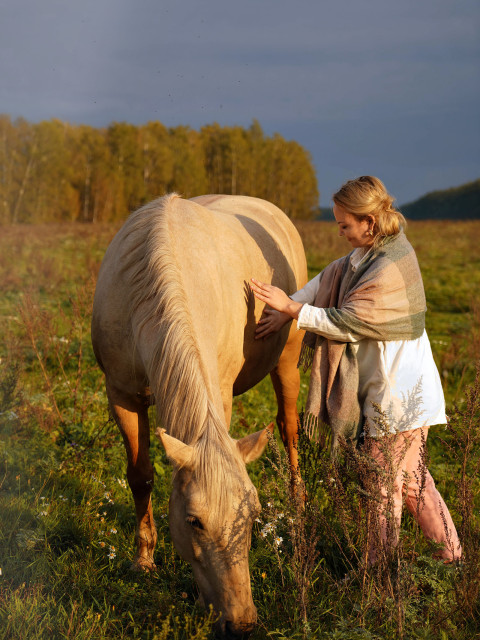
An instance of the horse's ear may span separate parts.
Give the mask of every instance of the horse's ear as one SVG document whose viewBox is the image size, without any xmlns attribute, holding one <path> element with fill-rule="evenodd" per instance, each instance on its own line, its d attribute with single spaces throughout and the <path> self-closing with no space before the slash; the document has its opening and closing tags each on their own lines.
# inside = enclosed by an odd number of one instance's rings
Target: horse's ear
<svg viewBox="0 0 480 640">
<path fill-rule="evenodd" d="M 248 435 L 236 441 L 237 447 L 245 463 L 246 463 L 256 460 L 262 453 L 268 441 L 268 433 L 272 434 L 274 429 L 274 424 L 272 421 L 266 428 L 254 433 Z"/>
<path fill-rule="evenodd" d="M 194 451 L 192 447 L 167 434 L 165 429 L 158 428 L 155 433 L 159 438 L 163 446 L 168 457 L 175 467 L 191 469 L 193 466 Z"/>
</svg>

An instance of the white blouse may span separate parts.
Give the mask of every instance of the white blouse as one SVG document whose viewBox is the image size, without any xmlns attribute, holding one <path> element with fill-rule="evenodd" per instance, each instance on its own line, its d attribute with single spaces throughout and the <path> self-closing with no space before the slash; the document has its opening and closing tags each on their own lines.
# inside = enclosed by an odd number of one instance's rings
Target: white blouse
<svg viewBox="0 0 480 640">
<path fill-rule="evenodd" d="M 290 296 L 294 301 L 303 303 L 297 322 L 298 329 L 304 329 L 321 335 L 329 339 L 351 343 L 357 354 L 359 369 L 359 396 L 369 433 L 373 437 L 384 435 L 383 430 L 377 430 L 375 419 L 380 416 L 371 403 L 378 404 L 387 417 L 390 434 L 433 425 L 446 423 L 444 396 L 438 371 L 434 361 L 426 330 L 420 338 L 413 340 L 385 341 L 377 341 L 359 336 L 340 329 L 328 318 L 324 309 L 312 306 L 319 288 L 319 274 L 302 289 Z M 353 250 L 351 258 L 352 267 L 355 271 L 369 252 L 362 248 Z"/>
</svg>

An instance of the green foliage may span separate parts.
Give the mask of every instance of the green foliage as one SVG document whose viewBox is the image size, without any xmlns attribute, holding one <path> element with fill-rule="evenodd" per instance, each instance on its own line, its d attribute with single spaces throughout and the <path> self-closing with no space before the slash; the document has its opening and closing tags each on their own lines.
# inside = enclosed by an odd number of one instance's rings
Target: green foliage
<svg viewBox="0 0 480 640">
<path fill-rule="evenodd" d="M 256 120 L 248 130 L 240 127 L 221 127 L 217 123 L 203 127 L 199 133 L 185 126 L 167 129 L 158 121 L 139 126 L 115 122 L 105 129 L 97 129 L 83 125 L 75 126 L 56 120 L 30 124 L 23 120 L 12 122 L 8 116 L 0 114 L 0 224 L 63 221 L 101 222 L 125 219 L 129 213 L 148 201 L 174 190 L 187 198 L 208 193 L 240 194 L 260 197 L 274 202 L 292 218 L 307 219 L 312 217 L 318 205 L 318 189 L 312 158 L 297 142 L 284 140 L 281 135 L 265 136 Z"/>
<path fill-rule="evenodd" d="M 414 202 L 403 205 L 400 209 L 407 219 L 412 220 L 461 220 L 476 219 L 480 218 L 480 179 L 457 187 L 444 190 L 435 191 L 427 194 Z"/>
</svg>

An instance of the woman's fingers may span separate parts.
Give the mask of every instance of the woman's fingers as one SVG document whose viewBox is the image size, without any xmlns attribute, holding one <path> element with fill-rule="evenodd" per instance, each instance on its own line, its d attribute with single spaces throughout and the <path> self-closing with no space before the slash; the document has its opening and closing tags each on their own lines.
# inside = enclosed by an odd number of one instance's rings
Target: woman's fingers
<svg viewBox="0 0 480 640">
<path fill-rule="evenodd" d="M 251 282 L 252 282 L 251 287 L 256 297 L 263 301 L 267 301 L 268 299 L 269 289 L 271 289 L 271 286 L 256 280 L 252 279 Z"/>
<path fill-rule="evenodd" d="M 282 312 L 290 300 L 283 290 L 277 287 L 252 279 L 251 287 L 256 298 L 266 303 L 271 307 Z"/>
<path fill-rule="evenodd" d="M 255 332 L 255 339 L 260 339 L 268 337 L 270 335 L 276 331 L 273 329 L 268 325 L 261 325 L 263 326 L 257 328 Z"/>
</svg>

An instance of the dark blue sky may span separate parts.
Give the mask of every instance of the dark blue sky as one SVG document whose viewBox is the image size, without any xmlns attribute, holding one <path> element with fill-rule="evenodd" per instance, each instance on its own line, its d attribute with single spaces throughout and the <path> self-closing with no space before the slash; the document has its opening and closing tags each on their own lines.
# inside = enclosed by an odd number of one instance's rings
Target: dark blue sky
<svg viewBox="0 0 480 640">
<path fill-rule="evenodd" d="M 117 120 L 139 124 L 156 119 L 168 126 L 184 124 L 196 129 L 207 123 L 248 126 L 257 118 L 267 134 L 277 132 L 304 145 L 310 151 L 317 170 L 322 205 L 328 205 L 332 193 L 347 179 L 366 172 L 380 176 L 401 204 L 432 190 L 451 187 L 480 177 L 480 2 L 474 0 L 201 0 L 4 0 L 0 6 L 0 112 L 33 121 L 54 118 L 101 127 Z"/>
</svg>

